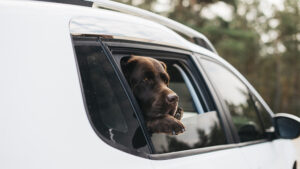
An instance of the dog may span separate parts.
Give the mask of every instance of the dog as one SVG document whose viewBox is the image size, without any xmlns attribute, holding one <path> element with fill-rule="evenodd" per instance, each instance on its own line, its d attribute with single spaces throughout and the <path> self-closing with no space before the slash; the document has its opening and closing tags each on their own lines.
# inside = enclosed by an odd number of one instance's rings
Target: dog
<svg viewBox="0 0 300 169">
<path fill-rule="evenodd" d="M 180 121 L 183 115 L 183 110 L 178 105 L 179 98 L 175 92 L 168 87 L 170 78 L 167 72 L 167 67 L 165 63 L 149 57 L 139 56 L 132 56 L 121 59 L 121 68 L 126 79 L 140 107 L 144 117 L 146 125 L 148 129 L 151 133 L 163 133 L 175 135 L 185 132 L 185 127 Z"/>
</svg>

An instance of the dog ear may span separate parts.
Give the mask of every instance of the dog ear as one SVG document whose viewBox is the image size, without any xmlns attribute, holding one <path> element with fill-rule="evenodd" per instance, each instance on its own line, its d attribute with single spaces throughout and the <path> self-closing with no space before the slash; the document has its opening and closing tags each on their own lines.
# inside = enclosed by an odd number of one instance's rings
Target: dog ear
<svg viewBox="0 0 300 169">
<path fill-rule="evenodd" d="M 121 68 L 123 73 L 126 78 L 128 77 L 128 69 L 127 71 L 128 60 L 132 57 L 123 57 L 120 62 Z"/>
<path fill-rule="evenodd" d="M 121 62 L 121 68 L 123 73 L 127 80 L 129 80 L 129 77 L 133 70 L 137 62 L 137 61 L 132 59 L 132 56 L 128 57 L 126 57 L 122 58 L 120 64 Z"/>
</svg>

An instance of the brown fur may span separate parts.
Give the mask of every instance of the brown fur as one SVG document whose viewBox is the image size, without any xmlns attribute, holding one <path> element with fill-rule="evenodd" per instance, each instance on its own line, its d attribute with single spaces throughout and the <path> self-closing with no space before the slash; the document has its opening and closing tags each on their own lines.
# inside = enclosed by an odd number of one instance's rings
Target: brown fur
<svg viewBox="0 0 300 169">
<path fill-rule="evenodd" d="M 178 103 L 179 97 L 168 87 L 169 81 L 169 76 L 166 70 L 166 64 L 162 62 L 155 59 L 148 57 L 137 56 L 133 56 L 121 60 L 121 64 L 122 70 L 143 113 L 146 123 L 147 127 L 150 132 L 161 133 L 174 134 L 178 134 L 184 132 L 185 128 L 183 124 L 179 121 L 182 117 L 183 112 L 181 108 L 178 108 Z"/>
</svg>

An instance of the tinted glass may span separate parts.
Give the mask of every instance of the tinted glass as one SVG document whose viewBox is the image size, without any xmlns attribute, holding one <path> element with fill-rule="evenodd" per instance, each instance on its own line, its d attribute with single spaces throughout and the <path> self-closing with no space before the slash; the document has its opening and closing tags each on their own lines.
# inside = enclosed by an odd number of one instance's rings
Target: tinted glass
<svg viewBox="0 0 300 169">
<path fill-rule="evenodd" d="M 169 135 L 157 133 L 152 134 L 152 137 L 151 137 L 156 153 L 163 153 L 179 151 L 198 148 L 208 147 L 218 145 L 226 144 L 226 140 L 222 129 L 220 125 L 217 114 L 214 110 L 213 112 L 208 112 L 203 114 L 199 114 L 196 116 L 184 118 L 180 121 L 185 125 L 186 129 L 184 133 L 177 135 Z"/>
<path fill-rule="evenodd" d="M 169 87 L 179 96 L 179 105 L 183 108 L 184 112 L 183 117 L 181 121 L 184 125 L 186 127 L 186 131 L 184 133 L 177 135 L 171 135 L 159 133 L 153 133 L 151 137 L 153 144 L 156 153 L 162 153 L 173 152 L 192 149 L 212 146 L 226 144 L 227 142 L 216 111 L 208 112 L 200 114 L 199 115 L 195 107 L 195 104 L 202 104 L 200 103 L 195 103 L 192 97 L 189 89 L 181 74 L 171 61 L 164 61 L 167 65 L 167 70 L 170 76 L 170 83 Z"/>
<path fill-rule="evenodd" d="M 83 87 L 86 100 L 86 105 L 88 110 L 88 114 L 95 130 L 96 130 L 99 136 L 112 145 L 119 145 L 124 148 L 137 151 L 148 152 L 145 142 L 145 138 L 144 138 L 133 110 L 127 96 L 122 87 L 115 71 L 108 58 L 104 53 L 100 46 L 96 43 L 90 43 L 87 46 L 83 41 L 83 45 L 76 45 L 75 48 Z"/>
<path fill-rule="evenodd" d="M 261 122 L 247 87 L 232 73 L 228 70 L 222 66 L 214 62 L 206 60 L 202 60 L 203 65 L 207 73 L 220 94 L 221 94 L 222 98 L 231 114 L 233 122 L 236 128 L 241 141 L 243 142 L 248 141 L 257 140 L 263 138 L 263 130 L 261 124 Z"/>
<path fill-rule="evenodd" d="M 273 129 L 273 121 L 271 115 L 269 113 L 259 101 L 254 97 L 252 98 L 254 98 L 255 106 L 256 106 L 258 111 L 259 111 L 260 115 L 265 131 L 272 131 Z"/>
</svg>

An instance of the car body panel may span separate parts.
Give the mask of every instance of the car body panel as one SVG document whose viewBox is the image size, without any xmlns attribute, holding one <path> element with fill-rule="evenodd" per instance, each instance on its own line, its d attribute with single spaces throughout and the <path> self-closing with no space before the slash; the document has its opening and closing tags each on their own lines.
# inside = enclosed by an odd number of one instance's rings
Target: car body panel
<svg viewBox="0 0 300 169">
<path fill-rule="evenodd" d="M 263 169 L 267 168 L 274 169 L 293 168 L 293 165 L 296 160 L 296 156 L 294 147 L 291 141 L 289 140 L 282 139 L 279 139 L 271 141 L 250 145 L 240 147 L 240 149 L 247 162 L 252 169 Z"/>
<path fill-rule="evenodd" d="M 198 32 L 193 29 L 186 26 L 180 23 L 168 18 L 142 9 L 131 6 L 125 4 L 119 3 L 112 1 L 91 0 L 90 1 L 94 2 L 92 7 L 108 8 L 106 9 L 114 10 L 119 12 L 124 13 L 142 18 L 153 21 L 153 22 L 158 23 L 167 27 L 181 34 L 190 38 L 190 39 L 194 39 L 197 38 L 202 40 L 200 41 L 204 41 L 205 44 L 202 43 L 202 45 L 205 45 L 207 49 L 208 48 L 215 53 L 217 53 L 217 52 L 209 40 L 202 34 Z M 193 43 L 197 44 L 197 41 Z"/>
<path fill-rule="evenodd" d="M 165 44 L 181 46 L 187 41 L 181 37 L 174 32 L 162 26 L 140 18 L 132 16 L 122 15 L 108 11 L 109 12 L 100 10 L 99 16 L 103 17 L 97 17 L 85 16 L 73 18 L 70 23 L 70 32 L 73 34 L 78 34 L 101 35 L 110 36 L 116 39 L 130 39 L 130 38 L 142 41 L 143 40 L 147 42 L 158 43 L 165 43 Z"/>
<path fill-rule="evenodd" d="M 197 168 L 216 169 L 226 168 L 235 169 L 252 169 L 247 165 L 247 162 L 243 155 L 239 149 L 240 148 L 233 148 L 231 149 L 223 150 L 200 154 L 186 157 L 167 160 L 153 161 L 152 162 L 154 169 L 183 169 L 181 168 L 190 169 L 199 169 Z"/>
<path fill-rule="evenodd" d="M 71 40 L 69 29 L 69 20 L 71 16 L 65 15 L 64 9 L 57 5 L 56 12 L 49 12 L 49 8 L 54 8 L 56 5 L 50 7 L 44 4 L 44 9 L 26 2 L 22 5 L 16 2 L 0 3 L 0 15 L 1 25 L 0 30 L 3 34 L 0 41 L 1 50 L 0 75 L 1 79 L 0 88 L 0 150 L 0 168 L 6 169 L 17 168 L 39 169 L 44 168 L 70 168 L 74 169 L 91 168 L 151 168 L 149 160 L 126 153 L 112 147 L 101 141 L 92 128 L 86 114 Z"/>
<path fill-rule="evenodd" d="M 0 20 L 1 24 L 0 31 L 2 33 L 0 41 L 1 50 L 0 73 L 1 80 L 0 87 L 0 131 L 1 135 L 0 144 L 0 168 L 73 168 L 143 168 L 147 169 L 154 168 L 197 168 L 201 167 L 210 168 L 238 168 L 255 169 L 244 164 L 254 160 L 247 160 L 248 156 L 256 156 L 257 147 L 249 147 L 250 155 L 245 148 L 234 148 L 167 160 L 152 160 L 135 156 L 113 148 L 102 141 L 93 130 L 87 117 L 79 79 L 75 56 L 72 45 L 71 34 L 87 33 L 82 27 L 86 24 L 95 22 L 101 29 L 92 25 L 85 27 L 95 34 L 120 36 L 124 38 L 128 36 L 146 40 L 152 43 L 167 43 L 189 51 L 213 58 L 224 64 L 234 71 L 250 88 L 264 104 L 268 107 L 256 91 L 239 72 L 223 59 L 207 49 L 200 47 L 185 40 L 171 30 L 156 23 L 128 15 L 115 12 L 68 5 L 42 2 L 16 1 L 0 1 Z M 283 153 L 286 157 L 285 162 L 291 164 L 294 159 L 294 151 L 289 140 L 276 140 L 273 145 L 269 145 L 265 150 L 275 147 L 272 151 Z M 114 28 L 117 24 L 118 29 L 109 29 L 110 26 Z M 131 26 L 141 24 L 141 27 Z M 168 40 L 169 36 L 175 40 Z M 132 33 L 126 34 L 126 30 Z M 128 28 L 123 31 L 122 27 Z M 279 151 L 280 147 L 285 150 Z M 92 19 L 81 19 L 91 17 Z M 153 32 L 151 37 L 149 31 Z M 283 162 L 280 166 L 286 165 Z M 271 159 L 276 158 L 271 155 Z M 144 33 L 141 29 L 145 28 Z"/>
</svg>

